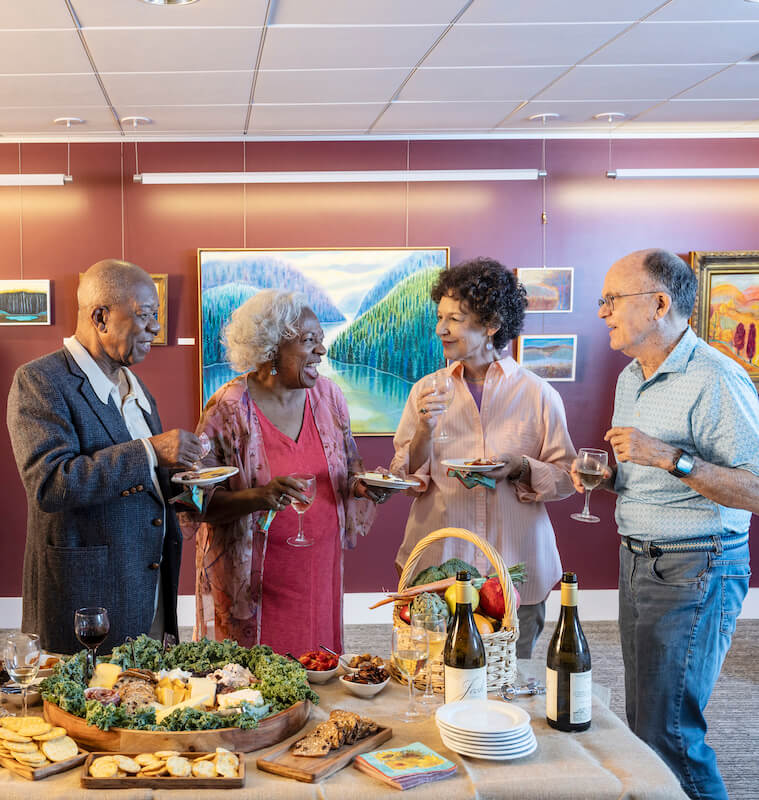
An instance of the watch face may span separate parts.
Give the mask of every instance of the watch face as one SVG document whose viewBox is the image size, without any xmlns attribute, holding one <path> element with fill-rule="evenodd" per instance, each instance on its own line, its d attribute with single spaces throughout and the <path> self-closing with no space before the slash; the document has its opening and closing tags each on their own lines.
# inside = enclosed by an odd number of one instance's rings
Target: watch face
<svg viewBox="0 0 759 800">
<path fill-rule="evenodd" d="M 693 468 L 694 464 L 693 456 L 687 453 L 682 453 L 675 466 L 674 472 L 679 477 L 681 477 L 689 475 Z"/>
</svg>

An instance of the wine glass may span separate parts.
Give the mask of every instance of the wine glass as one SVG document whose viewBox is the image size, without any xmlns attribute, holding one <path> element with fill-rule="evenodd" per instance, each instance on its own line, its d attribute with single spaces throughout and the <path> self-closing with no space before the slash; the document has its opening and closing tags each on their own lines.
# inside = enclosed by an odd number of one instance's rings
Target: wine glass
<svg viewBox="0 0 759 800">
<path fill-rule="evenodd" d="M 88 649 L 88 662 L 90 666 L 90 676 L 94 673 L 96 661 L 96 653 L 99 646 L 106 638 L 110 629 L 109 619 L 107 609 L 100 607 L 84 607 L 76 610 L 74 617 L 74 628 L 75 634 L 80 643 Z"/>
<path fill-rule="evenodd" d="M 409 704 L 407 709 L 401 717 L 401 721 L 408 722 L 416 721 L 425 715 L 416 708 L 413 693 L 414 677 L 427 665 L 429 649 L 426 630 L 418 626 L 405 626 L 393 628 L 392 639 L 392 659 L 398 670 L 407 678 L 409 687 Z"/>
<path fill-rule="evenodd" d="M 437 423 L 433 437 L 434 441 L 442 442 L 447 441 L 450 437 L 444 427 L 445 412 L 450 406 L 454 397 L 454 382 L 450 375 L 444 370 L 440 370 L 428 376 L 425 382 L 425 389 L 432 390 L 437 399 L 445 405 L 445 410 Z"/>
<path fill-rule="evenodd" d="M 39 667 L 41 652 L 39 637 L 35 634 L 12 633 L 7 636 L 3 651 L 5 667 L 11 678 L 21 687 L 23 703 L 23 716 L 27 716 L 27 693 L 28 687 L 33 681 L 37 674 Z"/>
<path fill-rule="evenodd" d="M 422 705 L 432 707 L 440 704 L 440 700 L 434 695 L 432 688 L 432 661 L 440 658 L 445 646 L 447 635 L 447 620 L 443 614 L 431 612 L 412 614 L 411 621 L 412 627 L 420 628 L 426 631 L 428 647 L 427 676 L 425 692 L 419 700 Z"/>
<path fill-rule="evenodd" d="M 608 459 L 607 452 L 588 448 L 580 448 L 575 464 L 581 482 L 586 491 L 584 508 L 582 512 L 572 514 L 571 518 L 582 522 L 595 523 L 601 521 L 598 516 L 590 514 L 589 509 L 590 493 L 603 481 Z"/>
<path fill-rule="evenodd" d="M 311 505 L 316 495 L 316 478 L 314 474 L 300 473 L 295 473 L 288 476 L 301 482 L 302 486 L 301 493 L 307 497 L 308 502 L 304 503 L 296 500 L 292 501 L 291 505 L 298 515 L 298 531 L 297 536 L 288 538 L 287 543 L 292 546 L 297 547 L 307 547 L 313 545 L 313 540 L 306 538 L 303 533 L 303 525 L 302 516 Z"/>
</svg>

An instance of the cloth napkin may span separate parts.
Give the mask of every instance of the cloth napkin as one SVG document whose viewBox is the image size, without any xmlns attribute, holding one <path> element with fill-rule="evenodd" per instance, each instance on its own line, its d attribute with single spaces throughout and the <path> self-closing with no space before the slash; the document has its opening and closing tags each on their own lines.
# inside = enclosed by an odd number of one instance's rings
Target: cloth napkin
<svg viewBox="0 0 759 800">
<path fill-rule="evenodd" d="M 496 483 L 494 478 L 487 477 L 485 474 L 477 472 L 471 472 L 464 470 L 460 470 L 449 468 L 447 471 L 447 476 L 456 478 L 468 489 L 478 485 L 482 485 L 489 489 L 494 489 Z"/>
</svg>

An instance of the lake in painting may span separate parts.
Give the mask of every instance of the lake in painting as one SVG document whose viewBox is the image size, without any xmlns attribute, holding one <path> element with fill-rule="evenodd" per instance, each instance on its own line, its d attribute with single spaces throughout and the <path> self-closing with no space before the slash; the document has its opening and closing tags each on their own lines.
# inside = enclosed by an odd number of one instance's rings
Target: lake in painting
<svg viewBox="0 0 759 800">
<path fill-rule="evenodd" d="M 0 325 L 50 325 L 50 280 L 23 280 L 0 280 Z"/>
<path fill-rule="evenodd" d="M 573 268 L 518 268 L 516 271 L 518 279 L 522 282 L 527 292 L 527 313 L 571 312 L 573 296 Z"/>
<path fill-rule="evenodd" d="M 552 381 L 575 381 L 576 335 L 524 335 L 519 337 L 518 360 L 521 365 L 543 378 Z"/>
</svg>

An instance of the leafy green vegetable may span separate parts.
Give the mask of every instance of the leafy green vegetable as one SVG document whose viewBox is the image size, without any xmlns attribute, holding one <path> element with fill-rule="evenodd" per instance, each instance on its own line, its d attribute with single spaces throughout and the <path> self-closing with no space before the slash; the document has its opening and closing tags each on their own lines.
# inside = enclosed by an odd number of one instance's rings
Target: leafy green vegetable
<svg viewBox="0 0 759 800">
<path fill-rule="evenodd" d="M 268 660 L 260 659 L 257 666 L 256 674 L 262 681 L 258 687 L 265 701 L 271 704 L 272 709 L 275 713 L 289 707 L 297 702 L 307 699 L 316 704 L 320 702 L 318 696 L 308 685 L 304 668 L 291 660 L 275 654 L 271 656 Z"/>
<path fill-rule="evenodd" d="M 444 573 L 444 577 L 455 577 L 457 572 L 462 570 L 469 572 L 471 578 L 480 578 L 481 574 L 477 568 L 458 558 L 452 558 L 440 565 L 440 570 Z"/>
<path fill-rule="evenodd" d="M 421 572 L 416 576 L 410 586 L 416 586 L 443 580 L 447 577 L 439 567 L 435 566 L 430 566 Z"/>
<path fill-rule="evenodd" d="M 136 638 L 133 644 L 128 642 L 113 649 L 110 658 L 101 660 L 108 660 L 112 663 L 118 664 L 123 669 L 134 668 L 147 669 L 155 671 L 162 669 L 164 665 L 163 648 L 162 643 L 143 634 Z M 132 654 L 134 650 L 134 660 Z"/>
</svg>

